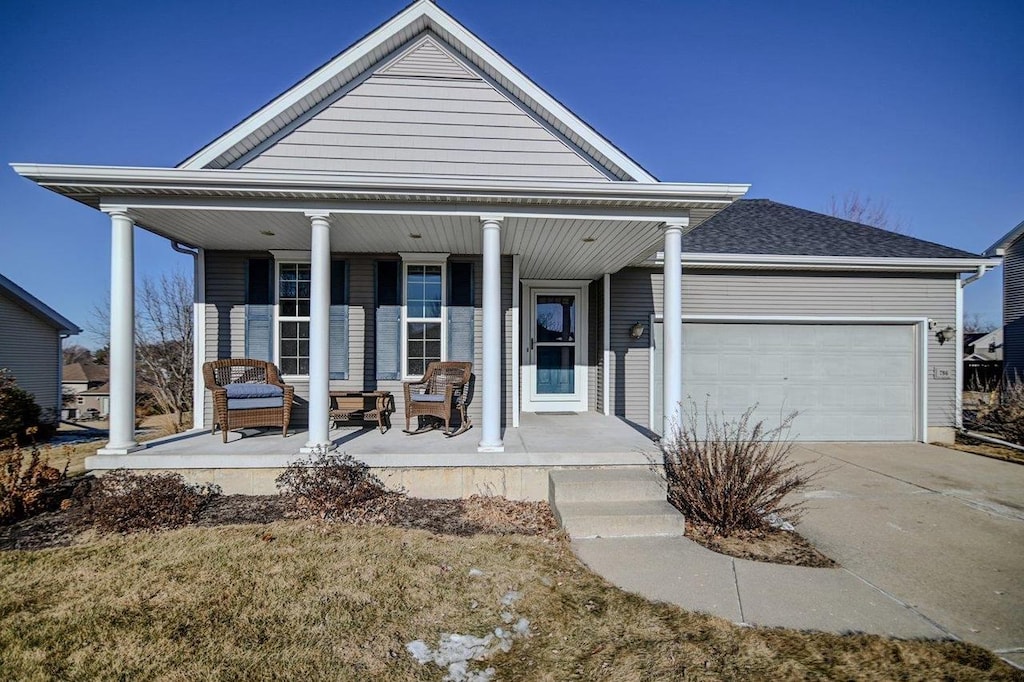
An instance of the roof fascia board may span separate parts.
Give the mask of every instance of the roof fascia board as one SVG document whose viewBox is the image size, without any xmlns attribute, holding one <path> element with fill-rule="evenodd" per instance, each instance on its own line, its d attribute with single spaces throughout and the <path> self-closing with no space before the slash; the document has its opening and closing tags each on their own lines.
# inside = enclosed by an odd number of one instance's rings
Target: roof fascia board
<svg viewBox="0 0 1024 682">
<path fill-rule="evenodd" d="M 333 77 L 370 53 L 386 40 L 408 26 L 421 16 L 422 2 L 415 2 L 302 80 L 243 121 L 178 165 L 181 169 L 197 169 L 202 168 L 298 102 L 304 97 L 330 81 Z"/>
<path fill-rule="evenodd" d="M 1001 256 L 1003 251 L 1020 238 L 1024 237 L 1024 221 L 1022 221 L 984 251 L 984 256 Z"/>
<path fill-rule="evenodd" d="M 596 150 L 637 182 L 656 183 L 656 179 L 616 147 L 542 89 L 471 32 L 429 0 L 420 0 L 407 8 L 341 54 L 336 57 L 178 166 L 183 169 L 198 169 L 207 165 L 352 65 L 369 54 L 383 43 L 424 16 L 449 34 L 469 51 L 475 54 L 554 117 L 560 120 Z"/>
<path fill-rule="evenodd" d="M 61 315 L 24 289 L 4 276 L 0 274 L 0 289 L 6 292 L 20 303 L 23 308 L 43 319 L 62 333 L 72 335 L 81 333 L 82 329 Z"/>
<path fill-rule="evenodd" d="M 589 197 L 610 200 L 698 200 L 730 202 L 744 195 L 750 187 L 745 184 L 707 183 L 640 183 L 625 181 L 606 181 L 580 182 L 473 179 L 446 177 L 421 177 L 366 175 L 339 176 L 333 173 L 198 169 L 62 165 L 50 164 L 11 163 L 11 167 L 17 173 L 42 185 L 108 186 L 127 194 L 136 189 L 151 193 L 154 189 L 266 191 L 327 190 L 335 191 L 449 194 L 455 196 L 491 194 L 513 198 Z"/>
<path fill-rule="evenodd" d="M 972 271 L 982 266 L 994 267 L 1002 261 L 997 258 L 933 258 L 820 256 L 745 254 L 713 254 L 683 253 L 682 264 L 684 268 L 778 269 L 783 270 L 826 270 L 849 271 L 853 270 L 898 271 L 963 272 Z M 648 267 L 661 267 L 663 263 L 663 254 L 659 252 L 655 257 L 641 264 Z"/>
</svg>

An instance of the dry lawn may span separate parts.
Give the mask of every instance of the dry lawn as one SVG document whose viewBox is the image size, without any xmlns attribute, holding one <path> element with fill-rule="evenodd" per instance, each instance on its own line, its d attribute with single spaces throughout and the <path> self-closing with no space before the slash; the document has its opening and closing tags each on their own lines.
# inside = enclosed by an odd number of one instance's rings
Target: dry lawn
<svg viewBox="0 0 1024 682">
<path fill-rule="evenodd" d="M 946 447 L 954 449 L 997 459 L 1024 464 L 1024 451 L 1020 451 L 995 444 L 988 443 L 967 437 L 958 436 L 957 442 L 953 444 L 942 444 Z"/>
<path fill-rule="evenodd" d="M 463 538 L 392 528 L 284 521 L 266 525 L 199 528 L 124 537 L 91 538 L 65 549 L 0 553 L 0 669 L 5 680 L 222 679 L 441 680 L 444 671 L 415 663 L 404 648 L 409 641 L 423 639 L 433 646 L 446 631 L 481 635 L 501 624 L 499 600 L 511 588 L 524 593 L 516 611 L 530 620 L 532 635 L 490 661 L 500 680 L 787 680 L 796 679 L 1007 680 L 1024 678 L 984 650 L 967 644 L 898 641 L 872 636 L 843 636 L 738 627 L 720 619 L 646 601 L 613 588 L 577 562 L 565 542 L 550 538 L 484 535 Z M 468 573 L 473 567 L 484 572 L 477 578 Z"/>
</svg>

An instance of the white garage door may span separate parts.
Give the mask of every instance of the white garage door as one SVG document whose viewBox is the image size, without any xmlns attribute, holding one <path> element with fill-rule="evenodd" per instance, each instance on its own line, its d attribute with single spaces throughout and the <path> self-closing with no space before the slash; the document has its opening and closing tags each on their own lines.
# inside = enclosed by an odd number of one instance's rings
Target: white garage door
<svg viewBox="0 0 1024 682">
<path fill-rule="evenodd" d="M 733 419 L 750 406 L 758 404 L 756 417 L 771 425 L 777 424 L 782 413 L 798 410 L 792 435 L 802 441 L 914 441 L 918 399 L 916 336 L 914 325 L 734 323 L 683 323 L 683 387 L 684 403 L 691 398 L 701 407 L 706 398 L 711 409 Z M 655 431 L 660 431 L 662 420 L 662 326 L 659 321 L 653 326 L 654 358 L 652 400 Z"/>
</svg>

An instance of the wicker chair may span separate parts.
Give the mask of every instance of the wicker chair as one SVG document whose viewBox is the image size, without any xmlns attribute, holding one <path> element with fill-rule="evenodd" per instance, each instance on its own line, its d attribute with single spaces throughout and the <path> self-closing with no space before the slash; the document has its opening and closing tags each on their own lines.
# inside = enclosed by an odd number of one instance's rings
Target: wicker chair
<svg viewBox="0 0 1024 682">
<path fill-rule="evenodd" d="M 277 368 L 273 363 L 251 359 L 224 359 L 204 363 L 203 368 L 205 387 L 212 392 L 214 407 L 214 423 L 210 433 L 215 435 L 218 425 L 222 432 L 222 441 L 227 443 L 227 431 L 252 427 L 281 427 L 283 436 L 287 436 L 294 395 L 294 387 L 282 383 Z"/>
<path fill-rule="evenodd" d="M 420 381 L 404 382 L 406 434 L 419 434 L 436 428 L 438 422 L 433 426 L 424 426 L 421 418 L 428 417 L 443 422 L 445 435 L 450 437 L 460 434 L 469 429 L 472 425 L 466 411 L 470 397 L 470 385 L 472 373 L 472 362 L 432 362 L 428 364 L 426 373 Z M 457 410 L 460 418 L 458 431 L 452 432 L 450 426 L 453 410 Z M 419 428 L 414 431 L 410 429 L 410 419 L 417 416 Z"/>
</svg>

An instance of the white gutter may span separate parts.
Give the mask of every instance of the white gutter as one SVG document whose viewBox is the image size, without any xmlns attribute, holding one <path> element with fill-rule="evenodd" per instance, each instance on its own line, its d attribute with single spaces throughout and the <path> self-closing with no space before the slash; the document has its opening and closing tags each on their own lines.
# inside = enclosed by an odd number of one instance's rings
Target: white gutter
<svg viewBox="0 0 1024 682">
<path fill-rule="evenodd" d="M 682 259 L 683 268 L 732 268 L 755 269 L 830 270 L 851 270 L 960 272 L 989 269 L 999 264 L 999 260 L 979 257 L 971 258 L 922 258 L 886 257 L 818 256 L 714 253 L 684 253 Z M 655 257 L 641 264 L 648 267 L 661 267 L 664 254 L 658 253 Z"/>
<path fill-rule="evenodd" d="M 989 270 L 995 267 L 998 263 L 994 264 L 988 263 L 990 264 L 979 265 L 975 274 L 967 278 L 962 281 L 962 286 L 966 286 L 976 281 L 984 276 L 987 272 Z"/>
<path fill-rule="evenodd" d="M 515 199 L 554 198 L 571 198 L 611 201 L 691 201 L 698 200 L 730 202 L 744 195 L 750 189 L 748 184 L 682 183 L 644 183 L 620 181 L 598 181 L 584 182 L 474 179 L 446 176 L 421 177 L 343 174 L 324 172 L 309 172 L 205 169 L 195 170 L 141 167 L 92 166 L 49 164 L 11 163 L 15 172 L 44 186 L 66 186 L 103 187 L 105 193 L 144 190 L 151 195 L 157 190 L 220 190 L 277 192 L 310 190 L 328 193 L 445 194 L 455 197 L 494 195 Z"/>
</svg>

